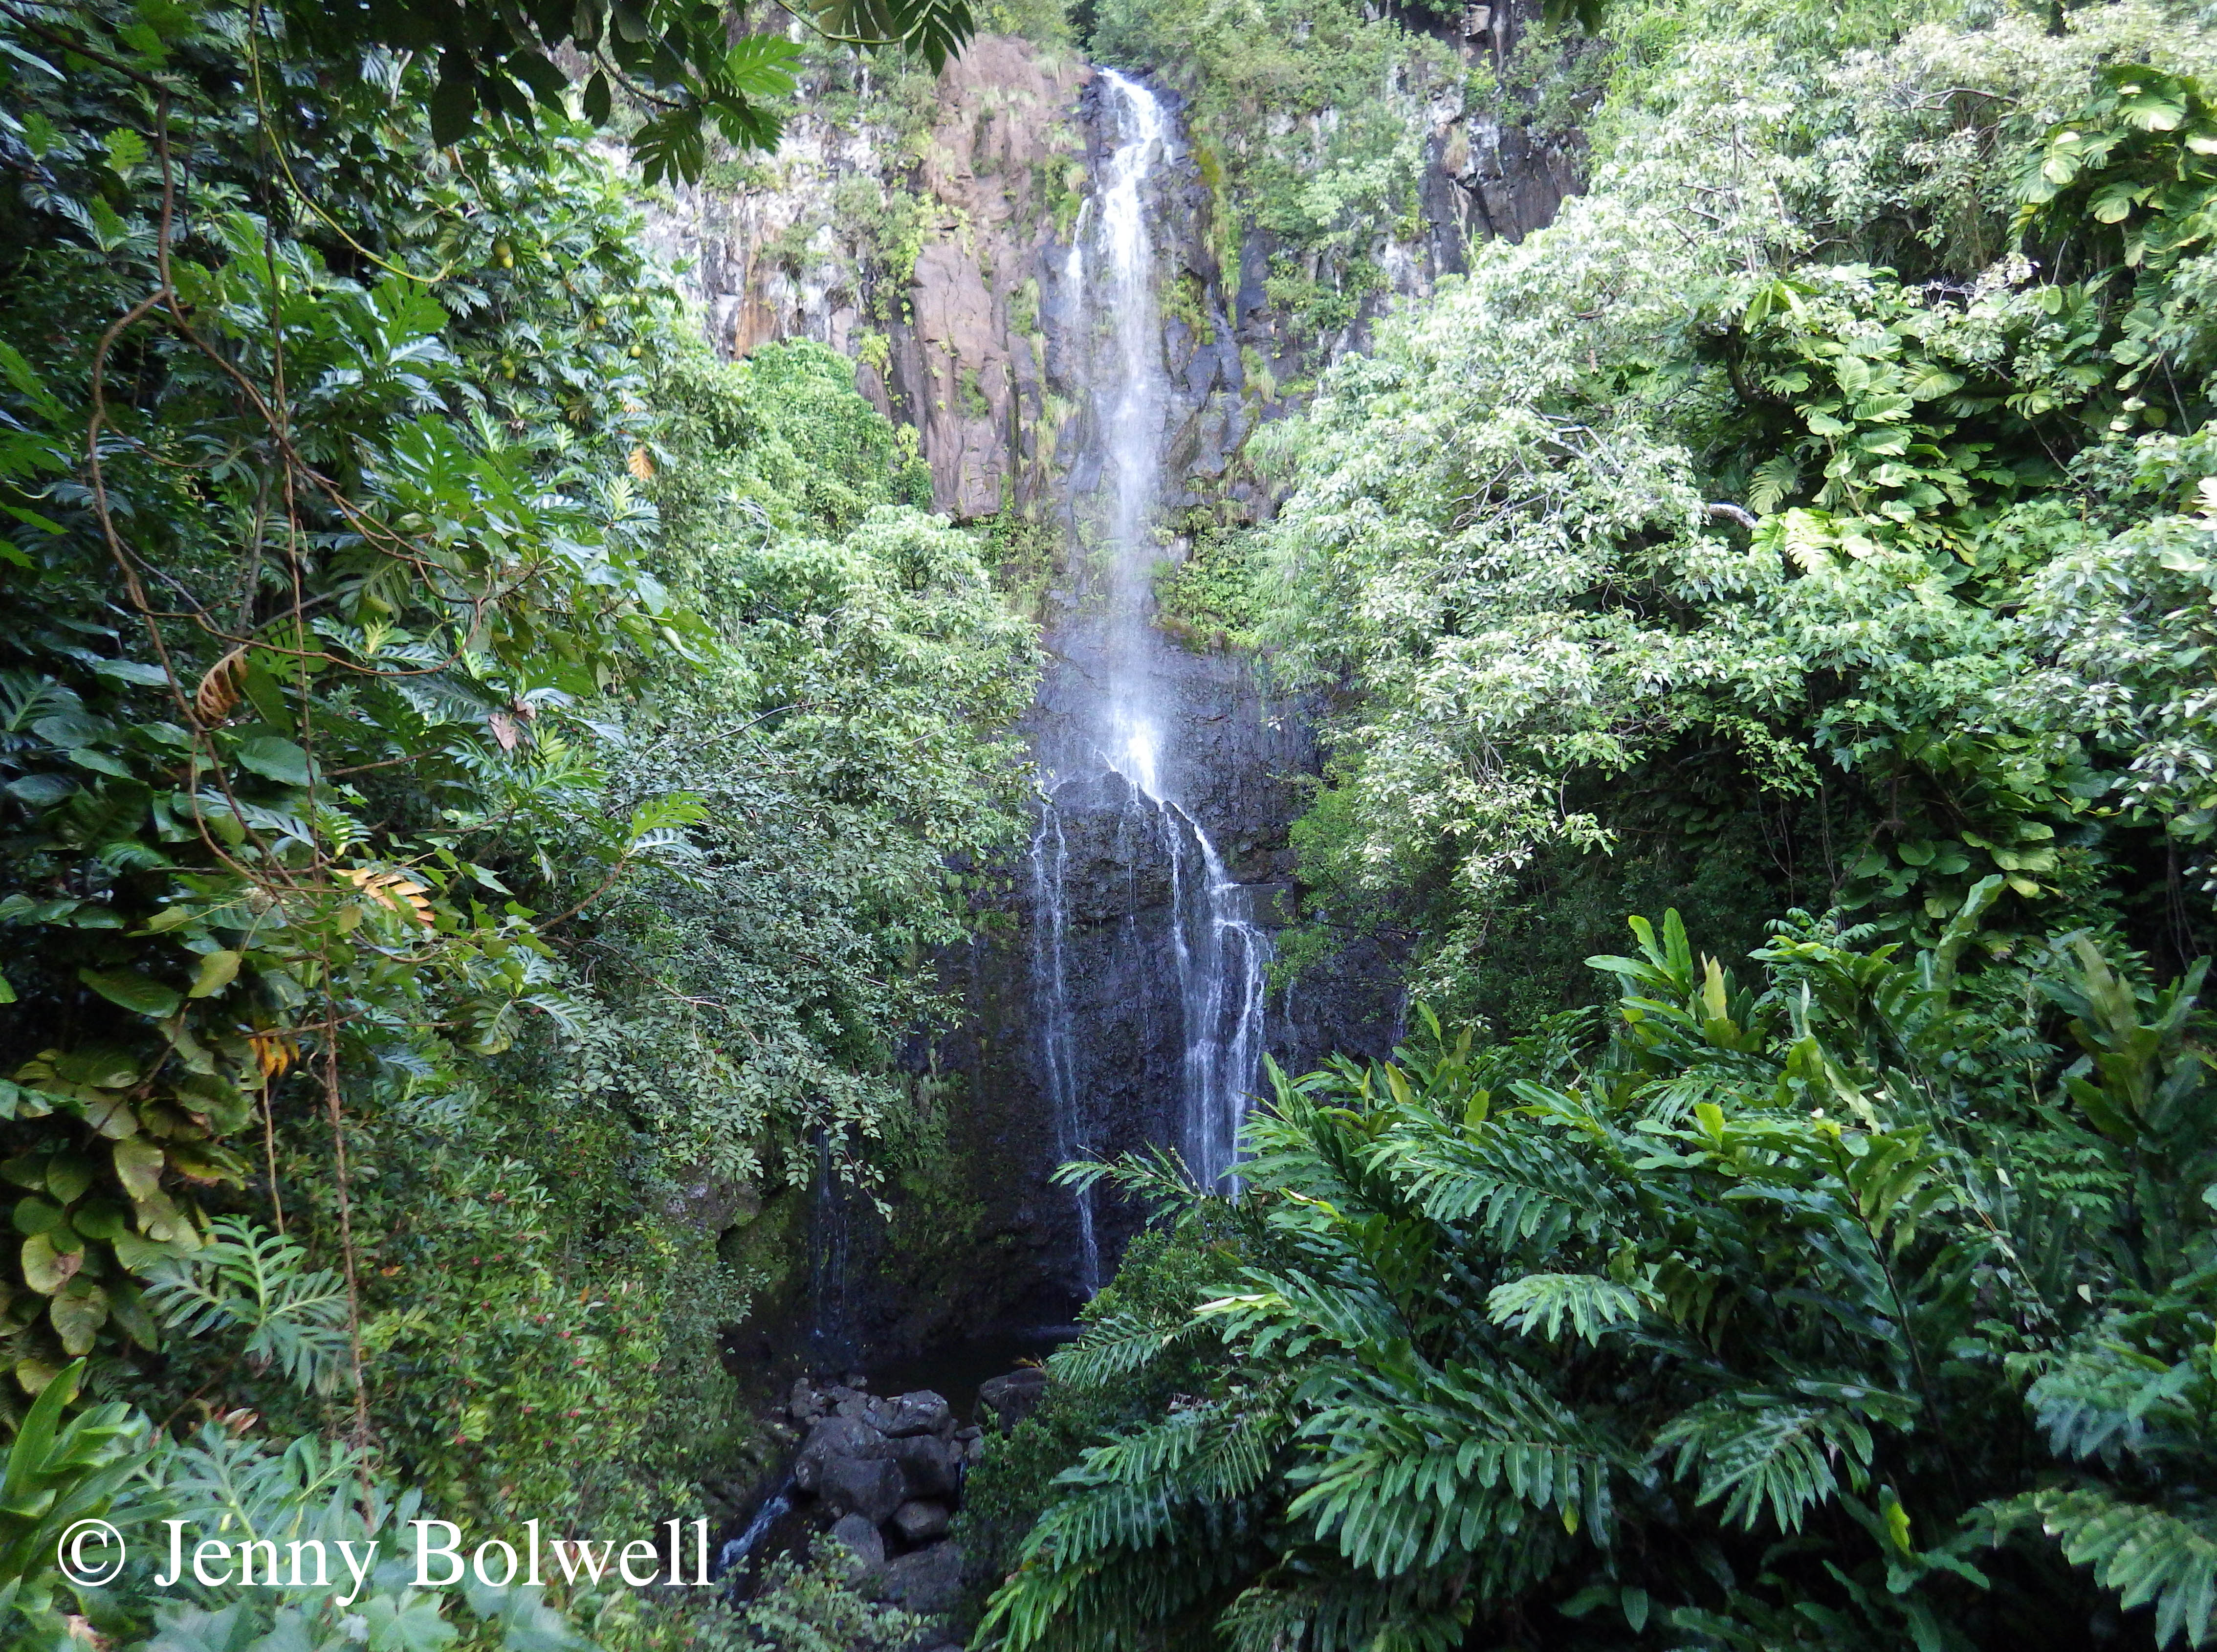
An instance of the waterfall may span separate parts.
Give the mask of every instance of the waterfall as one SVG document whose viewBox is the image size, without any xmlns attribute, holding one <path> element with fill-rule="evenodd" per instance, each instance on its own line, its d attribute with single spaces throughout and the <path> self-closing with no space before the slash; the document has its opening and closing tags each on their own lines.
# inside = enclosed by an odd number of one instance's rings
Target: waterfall
<svg viewBox="0 0 2217 1652">
<path fill-rule="evenodd" d="M 1096 117 L 1114 137 L 1059 275 L 1073 342 L 1072 362 L 1096 442 L 1099 483 L 1072 510 L 1090 529 L 1078 613 L 1056 635 L 1079 710 L 1065 745 L 1040 752 L 1047 782 L 1030 851 L 1032 1048 L 1042 1092 L 1053 1111 L 1054 1147 L 1064 1157 L 1087 1157 L 1100 1146 L 1093 1096 L 1102 1075 L 1089 1071 L 1071 964 L 1073 921 L 1070 838 L 1089 806 L 1102 820 L 1102 857 L 1120 857 L 1132 875 L 1138 855 L 1158 856 L 1167 869 L 1168 913 L 1146 925 L 1128 913 L 1105 945 L 1140 950 L 1136 977 L 1174 980 L 1178 1015 L 1175 1147 L 1205 1185 L 1223 1182 L 1235 1164 L 1238 1123 L 1257 1079 L 1263 1045 L 1269 933 L 1183 793 L 1182 775 L 1196 758 L 1179 747 L 1175 703 L 1164 703 L 1157 662 L 1168 645 L 1151 624 L 1158 515 L 1172 397 L 1164 359 L 1150 196 L 1178 148 L 1170 116 L 1152 90 L 1125 75 L 1101 71 Z M 1096 1215 L 1089 1191 L 1075 1195 L 1077 1283 L 1089 1294 L 1101 1283 Z"/>
<path fill-rule="evenodd" d="M 1202 899 L 1195 913 L 1203 933 L 1199 949 L 1181 944 L 1177 955 L 1185 969 L 1181 994 L 1188 1007 L 1188 1043 L 1184 1065 L 1186 1160 L 1207 1185 L 1226 1178 L 1236 1159 L 1238 1129 L 1263 1055 L 1267 967 L 1272 950 L 1268 932 L 1252 919 L 1250 893 L 1234 881 L 1200 825 L 1176 811 L 1189 831 L 1201 863 Z"/>
<path fill-rule="evenodd" d="M 1057 1157 L 1065 1163 L 1079 1157 L 1090 1144 L 1080 1123 L 1083 1099 L 1078 1093 L 1065 949 L 1069 917 L 1066 887 L 1067 851 L 1059 816 L 1049 798 L 1043 804 L 1030 855 L 1035 919 L 1032 981 L 1037 1018 L 1036 1034 L 1046 1089 L 1053 1113 Z M 1076 1194 L 1078 1234 L 1078 1284 L 1088 1296 L 1099 1289 L 1101 1282 L 1092 1190 L 1085 1188 Z"/>
</svg>

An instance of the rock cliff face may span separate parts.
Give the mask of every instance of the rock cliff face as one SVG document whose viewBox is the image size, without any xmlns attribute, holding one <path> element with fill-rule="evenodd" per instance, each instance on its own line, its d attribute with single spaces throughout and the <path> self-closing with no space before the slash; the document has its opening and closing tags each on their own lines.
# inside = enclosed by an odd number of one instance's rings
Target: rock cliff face
<svg viewBox="0 0 2217 1652">
<path fill-rule="evenodd" d="M 758 176 L 687 190 L 652 225 L 664 251 L 684 259 L 718 349 L 739 356 L 768 339 L 806 335 L 854 355 L 861 390 L 917 433 L 939 509 L 960 520 L 1021 517 L 1062 547 L 1031 594 L 1053 660 L 1028 731 L 1047 766 L 1089 738 L 1105 664 L 1093 654 L 1101 521 L 1092 505 L 1108 449 L 1084 365 L 1097 359 L 1071 253 L 1080 213 L 1116 139 L 1102 78 L 1076 55 L 986 36 L 949 66 L 904 132 L 893 120 L 805 118 Z M 1076 1201 L 1049 1177 L 1074 1138 L 1098 1154 L 1174 1142 L 1188 1005 L 1168 962 L 1191 917 L 1190 867 L 1128 784 L 1099 773 L 1058 789 L 1071 1068 L 1084 1079 L 1073 1104 L 1052 1105 L 1041 1039 L 1040 882 L 1019 864 L 981 941 L 943 963 L 970 1011 L 964 1026 L 916 1052 L 916 1063 L 960 1098 L 948 1111 L 943 1176 L 928 1197 L 893 1198 L 890 1226 L 851 1195 L 817 1212 L 816 1273 L 839 1258 L 837 1348 L 817 1345 L 818 1360 L 921 1344 L 994 1323 L 1063 1318 L 1090 1281 Z M 1271 501 L 1239 457 L 1256 425 L 1288 410 L 1277 387 L 1361 342 L 1376 310 L 1461 268 L 1474 239 L 1521 236 L 1547 221 L 1576 181 L 1576 153 L 1460 105 L 1411 111 L 1427 133 L 1422 235 L 1379 252 L 1392 284 L 1336 339 L 1294 337 L 1264 287 L 1274 247 L 1259 229 L 1227 238 L 1221 201 L 1189 152 L 1174 141 L 1147 186 L 1166 390 L 1158 510 L 1165 560 L 1184 555 L 1183 512 L 1233 523 L 1267 516 Z M 1170 758 L 1164 787 L 1214 845 L 1251 921 L 1271 930 L 1291 919 L 1298 901 L 1288 833 L 1318 761 L 1301 707 L 1273 696 L 1244 655 L 1192 653 L 1157 631 L 1144 638 L 1144 670 Z M 1265 1043 L 1288 1066 L 1341 1049 L 1381 1053 L 1399 1034 L 1394 961 L 1360 946 L 1268 1000 Z M 1477 8 L 1451 35 L 1467 59 L 1511 49 L 1520 14 Z M 1104 1203 L 1093 1218 L 1101 1267 L 1111 1266 L 1136 1217 Z"/>
<path fill-rule="evenodd" d="M 866 75 L 855 113 L 827 115 L 812 104 L 769 164 L 680 189 L 672 202 L 649 208 L 649 240 L 685 274 L 717 350 L 735 357 L 775 338 L 809 337 L 856 357 L 858 387 L 892 418 L 915 429 L 934 478 L 934 507 L 963 521 L 1059 506 L 1072 457 L 1070 423 L 1083 400 L 1059 357 L 1053 284 L 1100 141 L 1086 97 L 1095 71 L 1074 53 L 986 34 L 947 66 L 933 89 L 928 125 L 874 113 Z M 1417 189 L 1423 226 L 1409 242 L 1382 241 L 1376 257 L 1389 282 L 1346 332 L 1326 340 L 1294 337 L 1265 293 L 1271 238 L 1254 229 L 1240 238 L 1236 283 L 1229 291 L 1215 251 L 1216 218 L 1238 206 L 1216 198 L 1189 158 L 1166 213 L 1174 244 L 1164 273 L 1199 296 L 1166 310 L 1165 347 L 1194 405 L 1171 457 L 1173 472 L 1210 496 L 1256 423 L 1280 410 L 1274 383 L 1295 379 L 1339 350 L 1360 347 L 1376 311 L 1465 268 L 1469 247 L 1488 238 L 1517 239 L 1547 223 L 1578 183 L 1582 145 L 1544 136 L 1454 95 L 1407 112 L 1427 157 Z M 1445 38 L 1469 64 L 1507 64 L 1537 14 L 1539 0 L 1472 8 L 1457 25 L 1411 11 L 1401 21 Z M 1270 381 L 1249 383 L 1242 353 L 1269 368 Z"/>
</svg>

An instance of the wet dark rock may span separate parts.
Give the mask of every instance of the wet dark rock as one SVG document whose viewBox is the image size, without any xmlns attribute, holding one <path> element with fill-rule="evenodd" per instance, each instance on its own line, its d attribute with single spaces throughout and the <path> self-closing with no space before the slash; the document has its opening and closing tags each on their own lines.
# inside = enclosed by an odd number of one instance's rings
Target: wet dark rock
<svg viewBox="0 0 2217 1652">
<path fill-rule="evenodd" d="M 933 1435 L 916 1435 L 892 1441 L 894 1457 L 909 1498 L 927 1499 L 951 1495 L 959 1488 L 963 1449 L 950 1439 Z"/>
<path fill-rule="evenodd" d="M 806 1377 L 795 1380 L 788 1395 L 787 1414 L 795 1422 L 812 1422 L 824 1416 L 829 1404 L 824 1395 L 818 1391 Z"/>
<path fill-rule="evenodd" d="M 936 1392 L 923 1390 L 899 1395 L 885 1402 L 880 1426 L 889 1437 L 899 1438 L 926 1433 L 948 1433 L 955 1424 L 949 1401 Z"/>
<path fill-rule="evenodd" d="M 905 1542 L 915 1546 L 943 1536 L 948 1528 L 950 1516 L 947 1505 L 936 1501 L 916 1500 L 904 1503 L 895 1513 L 890 1525 Z"/>
<path fill-rule="evenodd" d="M 818 1472 L 817 1493 L 827 1509 L 837 1514 L 860 1514 L 874 1525 L 883 1525 L 905 1499 L 907 1482 L 900 1466 L 884 1458 L 831 1457 Z"/>
<path fill-rule="evenodd" d="M 794 1463 L 794 1479 L 800 1490 L 812 1494 L 835 1515 L 861 1514 L 874 1525 L 884 1523 L 905 1499 L 906 1477 L 901 1466 L 892 1459 L 892 1445 L 880 1431 L 860 1419 L 831 1416 L 814 1425 Z"/>
<path fill-rule="evenodd" d="M 855 1562 L 847 1569 L 849 1582 L 860 1586 L 880 1572 L 886 1562 L 886 1544 L 878 1527 L 860 1513 L 849 1513 L 840 1518 L 831 1528 L 830 1536 L 851 1552 Z"/>
<path fill-rule="evenodd" d="M 854 1530 L 857 1519 L 874 1528 L 893 1522 L 905 1542 L 913 1545 L 942 1534 L 979 1432 L 972 1428 L 970 1442 L 957 1439 L 957 1423 L 946 1398 L 928 1389 L 884 1398 L 861 1394 L 849 1387 L 832 1390 L 840 1414 L 814 1421 L 794 1463 L 794 1484 L 839 1520 L 833 1533 Z M 805 1411 L 831 1396 L 796 1383 L 787 1408 Z"/>
<path fill-rule="evenodd" d="M 979 1408 L 991 1414 L 1001 1429 L 1010 1429 L 1029 1415 L 1043 1396 L 1047 1379 L 1046 1370 L 1034 1367 L 1026 1367 L 988 1380 L 979 1388 Z"/>
<path fill-rule="evenodd" d="M 875 1597 L 919 1614 L 930 1615 L 949 1611 L 959 1603 L 962 1585 L 963 1556 L 959 1544 L 942 1541 L 888 1562 L 875 1588 Z"/>
<path fill-rule="evenodd" d="M 868 1458 L 882 1459 L 890 1455 L 884 1434 L 864 1420 L 845 1417 L 824 1418 L 812 1426 L 794 1464 L 796 1481 L 802 1491 L 818 1491 L 817 1478 L 824 1466 L 836 1460 Z"/>
</svg>

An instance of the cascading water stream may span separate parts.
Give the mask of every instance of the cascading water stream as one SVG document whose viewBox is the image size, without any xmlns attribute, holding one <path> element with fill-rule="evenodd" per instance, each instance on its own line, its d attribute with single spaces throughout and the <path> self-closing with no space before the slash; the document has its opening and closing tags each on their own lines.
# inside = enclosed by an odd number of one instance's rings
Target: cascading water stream
<svg viewBox="0 0 2217 1652">
<path fill-rule="evenodd" d="M 1076 1055 L 1067 975 L 1066 950 L 1069 909 L 1066 888 L 1067 849 L 1059 817 L 1050 801 L 1045 804 L 1030 851 L 1035 925 L 1032 986 L 1040 1016 L 1036 1034 L 1046 1088 L 1053 1115 L 1057 1154 L 1065 1163 L 1078 1158 L 1088 1145 L 1079 1124 L 1081 1101 L 1077 1086 Z M 1089 1296 L 1100 1287 L 1099 1259 L 1092 1199 L 1088 1190 L 1077 1197 L 1079 1284 Z"/>
<path fill-rule="evenodd" d="M 1198 820 L 1178 799 L 1173 777 L 1183 753 L 1165 747 L 1175 724 L 1157 702 L 1152 661 L 1164 645 L 1150 623 L 1156 518 L 1170 405 L 1149 213 L 1151 188 L 1176 145 L 1166 111 L 1146 86 L 1104 70 L 1098 108 L 1115 135 L 1095 195 L 1082 210 L 1062 278 L 1081 380 L 1087 389 L 1102 458 L 1096 557 L 1067 653 L 1085 660 L 1088 737 L 1047 761 L 1048 783 L 1030 854 L 1034 1049 L 1044 1092 L 1053 1111 L 1055 1148 L 1066 1158 L 1088 1156 L 1096 1144 L 1088 1120 L 1089 1088 L 1070 977 L 1073 902 L 1064 789 L 1110 777 L 1121 824 L 1113 838 L 1135 852 L 1158 848 L 1168 864 L 1170 909 L 1151 968 L 1174 973 L 1180 1017 L 1176 1147 L 1205 1185 L 1222 1181 L 1236 1161 L 1238 1121 L 1256 1079 L 1263 1045 L 1269 932 L 1255 918 L 1252 893 L 1235 880 Z M 1090 1191 L 1077 1195 L 1078 1281 L 1089 1295 L 1101 1283 L 1096 1218 Z M 1156 945 L 1129 919 L 1117 931 L 1117 945 Z"/>
</svg>

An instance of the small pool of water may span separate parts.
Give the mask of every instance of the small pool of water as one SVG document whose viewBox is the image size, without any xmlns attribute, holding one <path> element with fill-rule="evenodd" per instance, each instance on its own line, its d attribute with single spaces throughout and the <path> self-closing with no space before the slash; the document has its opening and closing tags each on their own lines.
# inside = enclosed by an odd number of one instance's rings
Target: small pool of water
<svg viewBox="0 0 2217 1652">
<path fill-rule="evenodd" d="M 964 1422 L 977 1421 L 977 1391 L 985 1382 L 1028 1364 L 1037 1364 L 1079 1334 L 1079 1326 L 1066 1324 L 1010 1328 L 864 1367 L 871 1393 L 887 1396 L 928 1389 L 942 1395 Z"/>
</svg>

